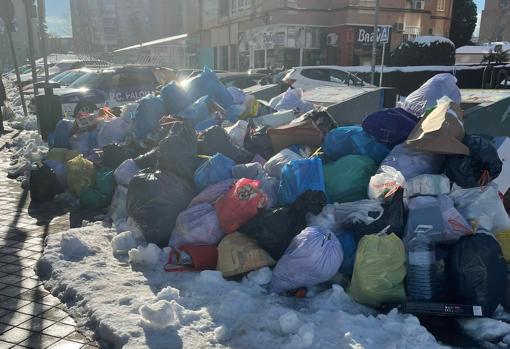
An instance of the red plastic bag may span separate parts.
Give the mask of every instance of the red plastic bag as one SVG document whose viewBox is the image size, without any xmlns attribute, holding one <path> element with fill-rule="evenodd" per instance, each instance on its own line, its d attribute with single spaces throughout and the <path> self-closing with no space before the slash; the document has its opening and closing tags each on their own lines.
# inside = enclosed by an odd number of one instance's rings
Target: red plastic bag
<svg viewBox="0 0 510 349">
<path fill-rule="evenodd" d="M 230 188 L 228 192 L 216 201 L 215 206 L 221 229 L 227 234 L 235 232 L 238 228 L 256 215 L 257 215 L 258 209 L 264 207 L 267 199 L 266 195 L 261 189 L 261 181 L 243 178 L 236 182 L 234 186 Z"/>
</svg>

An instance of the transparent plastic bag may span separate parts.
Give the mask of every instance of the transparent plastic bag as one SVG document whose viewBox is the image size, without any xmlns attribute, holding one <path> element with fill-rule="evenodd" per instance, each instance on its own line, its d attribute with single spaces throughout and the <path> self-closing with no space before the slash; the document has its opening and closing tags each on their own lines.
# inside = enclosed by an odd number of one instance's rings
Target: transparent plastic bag
<svg viewBox="0 0 510 349">
<path fill-rule="evenodd" d="M 401 172 L 390 166 L 382 165 L 379 173 L 371 177 L 368 188 L 368 198 L 375 200 L 384 200 L 385 197 L 390 196 L 397 190 L 405 185 L 405 179 Z"/>
</svg>

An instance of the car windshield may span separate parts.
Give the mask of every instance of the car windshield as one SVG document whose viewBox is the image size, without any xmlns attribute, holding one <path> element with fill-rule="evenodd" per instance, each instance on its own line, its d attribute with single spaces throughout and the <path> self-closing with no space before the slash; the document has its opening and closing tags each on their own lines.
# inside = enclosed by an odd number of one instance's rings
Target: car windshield
<svg viewBox="0 0 510 349">
<path fill-rule="evenodd" d="M 88 73 L 85 71 L 71 71 L 67 73 L 69 74 L 65 74 L 65 76 L 61 77 L 59 83 L 63 85 L 69 85 L 76 81 L 78 79 Z"/>
<path fill-rule="evenodd" d="M 66 71 L 61 73 L 60 73 L 54 76 L 51 80 L 55 82 L 59 82 L 67 75 L 71 73 L 70 71 Z"/>
<path fill-rule="evenodd" d="M 93 89 L 98 87 L 105 81 L 111 78 L 114 73 L 101 73 L 91 72 L 79 78 L 71 84 L 70 83 L 69 87 L 74 88 L 86 88 Z"/>
</svg>

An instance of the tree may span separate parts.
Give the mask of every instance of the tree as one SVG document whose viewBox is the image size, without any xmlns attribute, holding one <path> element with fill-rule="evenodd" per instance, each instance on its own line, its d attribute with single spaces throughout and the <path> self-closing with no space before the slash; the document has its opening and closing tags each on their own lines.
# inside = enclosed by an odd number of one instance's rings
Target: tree
<svg viewBox="0 0 510 349">
<path fill-rule="evenodd" d="M 455 64 L 455 48 L 452 42 L 438 41 L 427 43 L 414 42 L 404 42 L 391 53 L 390 64 L 394 66 L 410 66 L 445 65 L 447 66 Z"/>
<path fill-rule="evenodd" d="M 450 33 L 450 38 L 454 43 L 457 48 L 471 43 L 471 38 L 475 29 L 477 21 L 477 7 L 473 0 L 453 0 L 453 6 Z"/>
<path fill-rule="evenodd" d="M 489 50 L 489 51 L 488 55 L 484 55 L 481 63 L 488 63 L 489 65 L 494 64 L 501 64 L 509 61 L 509 55 L 510 51 L 508 50 L 503 51 L 499 50 L 500 51 L 495 51 Z"/>
</svg>

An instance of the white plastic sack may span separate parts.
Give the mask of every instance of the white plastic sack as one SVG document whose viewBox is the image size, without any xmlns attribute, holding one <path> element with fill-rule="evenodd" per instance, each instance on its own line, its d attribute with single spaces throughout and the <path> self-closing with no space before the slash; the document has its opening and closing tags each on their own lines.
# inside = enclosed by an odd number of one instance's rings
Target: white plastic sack
<svg viewBox="0 0 510 349">
<path fill-rule="evenodd" d="M 131 180 L 140 170 L 133 159 L 126 159 L 114 172 L 114 177 L 117 184 L 121 185 L 128 186 Z"/>
<path fill-rule="evenodd" d="M 444 175 L 433 175 L 425 174 L 409 179 L 405 185 L 405 197 L 411 197 L 421 195 L 431 195 L 435 196 L 443 194 L 448 194 L 450 191 L 450 182 L 449 178 Z"/>
<path fill-rule="evenodd" d="M 364 199 L 359 201 L 343 203 L 335 203 L 335 220 L 337 225 L 352 224 L 364 223 L 368 225 L 382 217 L 384 210 L 380 202 L 373 200 Z M 376 213 L 377 217 L 371 217 L 368 213 Z"/>
<path fill-rule="evenodd" d="M 224 236 L 224 234 L 220 227 L 215 208 L 210 203 L 204 203 L 189 208 L 179 214 L 177 218 L 176 224 L 171 236 L 169 243 L 170 247 L 179 248 L 184 244 L 199 245 L 206 245 L 213 246 L 218 244 Z"/>
<path fill-rule="evenodd" d="M 461 94 L 457 84 L 456 86 L 457 80 L 452 74 L 446 73 L 438 74 L 428 80 L 419 88 L 408 96 L 402 105 L 403 109 L 419 117 L 423 117 L 428 109 L 437 105 L 437 101 L 446 96 L 447 97 L 457 104 L 461 104 Z"/>
<path fill-rule="evenodd" d="M 280 178 L 282 169 L 286 164 L 293 160 L 301 160 L 304 158 L 289 149 L 284 149 L 269 159 L 264 165 L 264 170 L 271 176 L 276 178 Z"/>
<path fill-rule="evenodd" d="M 302 287 L 310 287 L 329 280 L 336 274 L 342 263 L 343 259 L 343 255 L 342 248 L 339 241 L 331 231 L 318 227 L 308 227 L 295 237 L 283 255 L 278 262 L 273 272 L 271 284 L 271 291 L 277 293 L 289 291 Z"/>
<path fill-rule="evenodd" d="M 454 184 L 451 192 L 449 195 L 454 202 L 455 206 L 468 222 L 479 230 L 495 234 L 501 232 L 510 230 L 510 219 L 499 196 L 497 184 L 492 183 L 487 186 L 482 188 L 477 187 L 473 188 L 463 189 Z"/>
<path fill-rule="evenodd" d="M 244 147 L 244 141 L 247 133 L 248 127 L 248 122 L 244 120 L 239 120 L 233 125 L 229 127 L 226 127 L 225 129 L 231 141 L 236 145 L 240 147 Z"/>
<path fill-rule="evenodd" d="M 452 200 L 446 195 L 441 195 L 437 197 L 433 196 L 418 196 L 410 199 L 408 205 L 409 211 L 408 220 L 406 226 L 405 240 L 407 244 L 417 236 L 414 231 L 418 228 L 425 229 L 424 233 L 429 242 L 436 243 L 454 242 L 464 235 L 468 235 L 473 233 L 471 226 L 469 224 L 455 208 Z M 428 227 L 429 231 L 425 231 Z"/>
<path fill-rule="evenodd" d="M 118 222 L 122 222 L 126 220 L 128 216 L 127 209 L 127 202 L 128 188 L 122 185 L 117 185 L 109 210 L 110 215 L 114 223 Z"/>
<path fill-rule="evenodd" d="M 293 89 L 289 88 L 283 95 L 280 101 L 276 104 L 274 108 L 278 111 L 287 110 L 296 110 L 300 113 L 305 113 L 313 109 L 313 105 L 311 103 L 307 102 L 302 99 L 303 91 L 302 89 Z M 270 103 L 271 107 L 272 105 L 271 101 Z"/>
<path fill-rule="evenodd" d="M 241 105 L 239 104 L 243 104 L 245 99 L 246 95 L 240 88 L 233 86 L 229 87 L 227 87 L 227 89 L 231 95 L 233 99 L 234 104 Z"/>
<path fill-rule="evenodd" d="M 464 235 L 469 235 L 473 233 L 472 227 L 454 206 L 453 200 L 447 195 L 439 195 L 438 198 L 439 203 L 446 226 L 450 235 L 459 238 Z"/>
<path fill-rule="evenodd" d="M 402 143 L 394 147 L 390 153 L 383 161 L 377 173 L 382 173 L 382 166 L 390 166 L 401 172 L 405 179 L 408 180 L 422 174 L 437 174 L 440 172 L 444 159 L 443 155 L 436 154 L 416 151 L 414 151 L 406 147 L 404 143 Z"/>
<path fill-rule="evenodd" d="M 404 177 L 401 172 L 390 166 L 382 165 L 379 173 L 371 177 L 368 188 L 368 197 L 371 199 L 384 201 L 386 195 L 391 196 L 395 191 L 404 186 L 406 182 Z"/>
<path fill-rule="evenodd" d="M 114 119 L 110 121 L 106 121 L 102 122 L 98 129 L 98 147 L 101 148 L 109 144 L 123 142 L 129 131 L 130 125 L 124 118 L 119 118 Z"/>
</svg>

